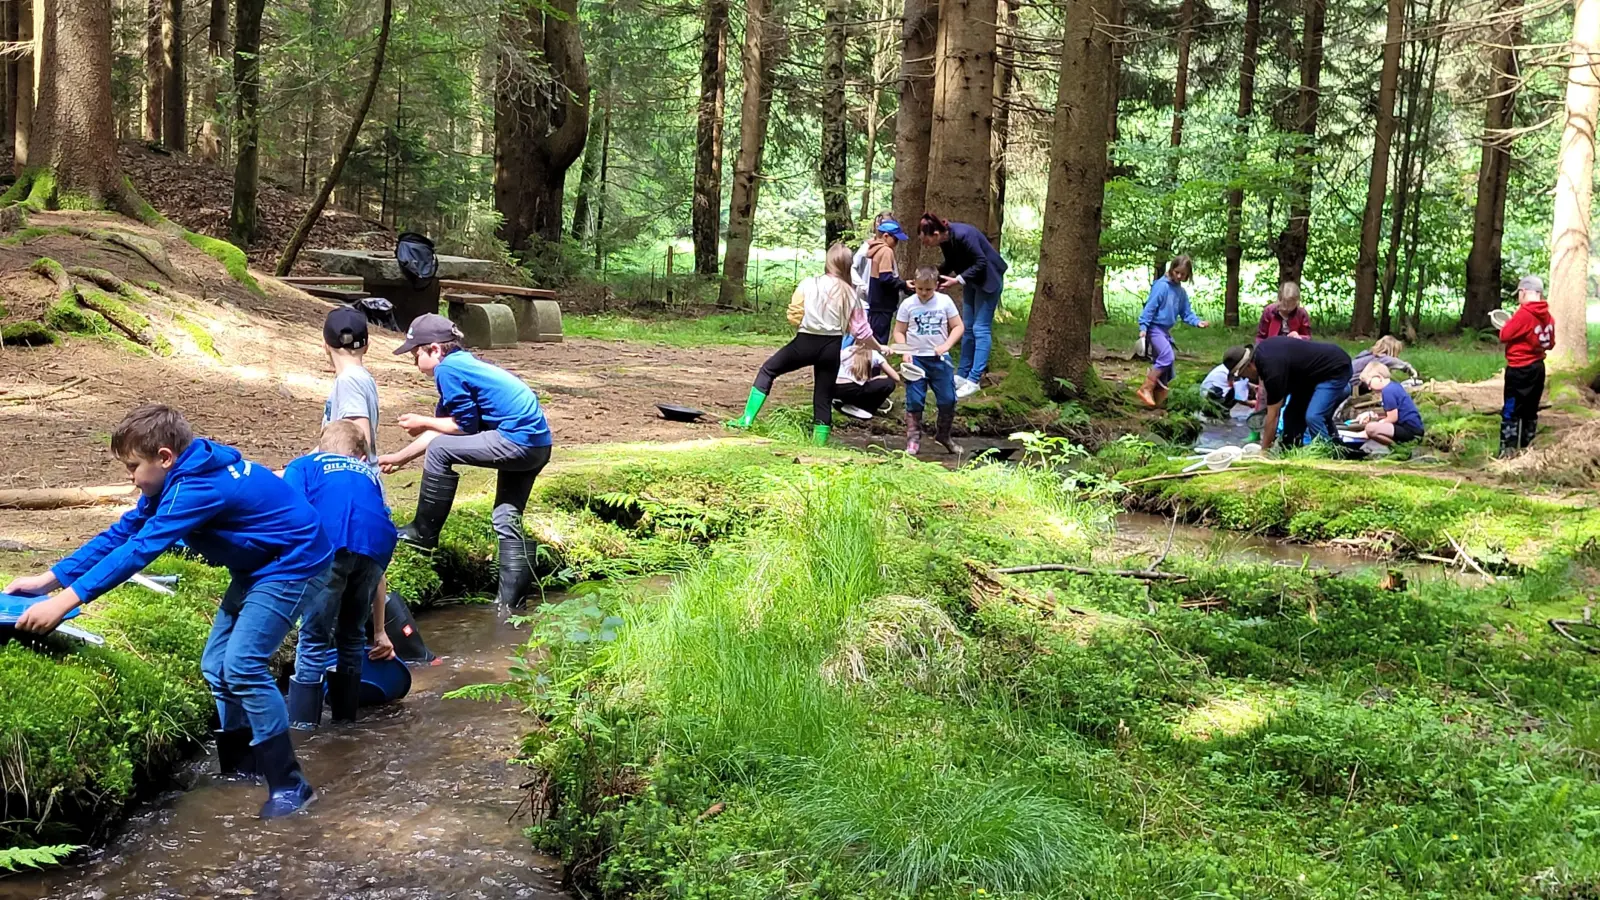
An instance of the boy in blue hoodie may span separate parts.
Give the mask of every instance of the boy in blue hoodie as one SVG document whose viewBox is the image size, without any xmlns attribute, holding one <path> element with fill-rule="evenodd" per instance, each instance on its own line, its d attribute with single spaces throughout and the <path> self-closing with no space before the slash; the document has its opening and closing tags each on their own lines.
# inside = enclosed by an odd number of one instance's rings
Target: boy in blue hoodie
<svg viewBox="0 0 1600 900">
<path fill-rule="evenodd" d="M 374 659 L 390 659 L 395 651 L 384 629 L 384 574 L 397 541 L 397 531 L 390 517 L 377 474 L 365 461 L 370 455 L 367 430 L 350 419 L 337 419 L 326 424 L 317 452 L 293 460 L 284 471 L 284 480 L 307 500 L 320 518 L 324 533 L 335 549 L 334 563 L 321 595 L 314 600 L 302 620 L 288 696 L 289 726 L 298 730 L 314 730 L 320 722 L 327 677 L 326 695 L 334 723 L 353 722 L 357 717 L 367 622 L 373 616 L 375 644 L 370 654 Z"/>
<path fill-rule="evenodd" d="M 183 416 L 168 406 L 152 404 L 133 409 L 112 432 L 111 450 L 125 465 L 141 496 L 135 509 L 47 572 L 16 579 L 4 589 L 9 594 L 38 595 L 62 589 L 28 608 L 15 627 L 40 634 L 52 632 L 72 610 L 101 596 L 144 568 L 180 540 L 212 564 L 229 568 L 232 580 L 222 599 L 200 663 L 216 700 L 220 721 L 217 743 L 223 774 L 265 778 L 270 794 L 260 813 L 264 819 L 287 815 L 305 806 L 315 793 L 302 777 L 288 733 L 287 710 L 267 664 L 310 599 L 320 592 L 334 554 L 310 505 L 267 467 L 244 459 L 236 449 L 195 437 Z"/>
<path fill-rule="evenodd" d="M 411 354 L 419 371 L 434 378 L 440 397 L 434 416 L 403 414 L 397 423 L 416 439 L 404 449 L 378 458 L 383 473 L 391 473 L 425 454 L 416 514 L 412 522 L 400 529 L 399 539 L 425 550 L 434 550 L 443 524 L 451 509 L 458 484 L 457 463 L 485 467 L 499 472 L 491 520 L 499 543 L 498 603 L 507 608 L 521 608 L 534 576 L 521 520 L 536 477 L 551 457 L 552 434 L 535 393 L 515 375 L 471 355 L 461 347 L 461 334 L 446 317 L 427 313 L 413 320 L 406 339 L 394 354 Z"/>
<path fill-rule="evenodd" d="M 1136 392 L 1137 398 L 1145 405 L 1152 408 L 1164 406 L 1169 386 L 1175 375 L 1175 351 L 1171 341 L 1170 330 L 1180 320 L 1194 327 L 1204 328 L 1209 326 L 1193 312 L 1183 283 L 1192 279 L 1192 262 L 1189 256 L 1178 256 L 1171 261 L 1164 276 L 1155 282 L 1138 319 L 1140 337 L 1148 347 L 1151 364 L 1144 383 Z"/>
</svg>

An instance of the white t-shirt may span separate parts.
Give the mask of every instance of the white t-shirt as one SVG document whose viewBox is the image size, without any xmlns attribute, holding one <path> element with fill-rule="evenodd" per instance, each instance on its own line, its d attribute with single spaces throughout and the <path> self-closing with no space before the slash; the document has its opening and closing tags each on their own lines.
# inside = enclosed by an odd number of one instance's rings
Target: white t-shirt
<svg viewBox="0 0 1600 900">
<path fill-rule="evenodd" d="M 841 361 L 838 375 L 836 379 L 836 384 L 865 384 L 865 379 L 859 380 L 852 376 L 851 363 L 859 349 L 870 354 L 869 374 L 878 367 L 886 366 L 887 362 L 884 356 L 877 351 L 866 351 L 863 345 L 853 344 L 841 349 Z"/>
<path fill-rule="evenodd" d="M 1203 395 L 1213 389 L 1217 389 L 1225 394 L 1231 393 L 1233 388 L 1228 368 L 1224 365 L 1219 364 L 1210 371 L 1201 383 L 1200 390 Z"/>
<path fill-rule="evenodd" d="M 896 316 L 897 322 L 906 323 L 906 342 L 912 349 L 912 356 L 933 356 L 936 349 L 950 335 L 950 321 L 959 318 L 959 311 L 950 296 L 937 292 L 925 302 L 916 294 L 904 300 L 898 309 Z"/>
</svg>

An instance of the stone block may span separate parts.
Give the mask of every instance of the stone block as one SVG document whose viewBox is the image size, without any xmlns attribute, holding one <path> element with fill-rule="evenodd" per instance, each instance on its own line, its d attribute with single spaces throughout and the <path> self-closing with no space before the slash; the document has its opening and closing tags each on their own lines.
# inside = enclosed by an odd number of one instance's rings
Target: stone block
<svg viewBox="0 0 1600 900">
<path fill-rule="evenodd" d="M 465 346 L 471 349 L 495 349 L 514 346 L 518 338 L 517 322 L 510 308 L 498 303 L 449 303 L 449 317 L 462 332 Z"/>
<path fill-rule="evenodd" d="M 532 318 L 536 323 L 536 336 L 530 339 L 541 342 L 560 342 L 564 341 L 560 307 L 558 301 L 548 300 L 532 300 L 530 304 L 532 309 Z"/>
</svg>

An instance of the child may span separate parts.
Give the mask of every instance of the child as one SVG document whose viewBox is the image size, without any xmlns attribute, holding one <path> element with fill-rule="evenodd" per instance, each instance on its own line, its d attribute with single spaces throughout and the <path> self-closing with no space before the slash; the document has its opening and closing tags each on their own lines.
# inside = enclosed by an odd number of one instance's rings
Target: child
<svg viewBox="0 0 1600 900">
<path fill-rule="evenodd" d="M 855 343 L 841 350 L 840 368 L 834 388 L 834 402 L 841 405 L 841 411 L 858 418 L 869 418 L 872 411 L 885 416 L 893 403 L 889 398 L 900 378 L 880 352 Z"/>
<path fill-rule="evenodd" d="M 1380 362 L 1389 369 L 1391 374 L 1398 369 L 1404 370 L 1412 377 L 1418 377 L 1415 368 L 1403 360 L 1398 358 L 1398 354 L 1404 350 L 1404 343 L 1391 335 L 1382 336 L 1370 349 L 1361 352 L 1353 359 L 1352 388 L 1358 393 L 1364 393 L 1366 389 L 1363 374 L 1369 364 L 1373 362 Z"/>
<path fill-rule="evenodd" d="M 877 235 L 867 246 L 867 289 L 865 295 L 868 319 L 875 339 L 881 343 L 889 339 L 897 309 L 903 296 L 912 292 L 910 288 L 899 276 L 896 249 L 898 243 L 910 239 L 896 220 L 889 218 L 876 225 Z"/>
<path fill-rule="evenodd" d="M 1202 396 L 1212 408 L 1212 412 L 1219 418 L 1226 418 L 1235 404 L 1240 401 L 1236 391 L 1236 385 L 1240 383 L 1249 384 L 1242 379 L 1236 379 L 1233 375 L 1233 371 L 1244 359 L 1246 349 L 1242 346 L 1234 346 L 1225 351 L 1222 362 L 1211 370 L 1200 384 L 1199 389 Z"/>
<path fill-rule="evenodd" d="M 1369 362 L 1361 374 L 1361 380 L 1370 391 L 1381 395 L 1384 412 L 1381 416 L 1370 412 L 1361 414 L 1358 423 L 1363 424 L 1366 437 L 1386 446 L 1410 442 L 1421 438 L 1424 433 L 1424 424 L 1419 410 L 1405 388 L 1392 380 L 1389 368 L 1381 362 Z"/>
<path fill-rule="evenodd" d="M 956 402 L 955 371 L 948 357 L 949 350 L 960 341 L 965 329 L 960 313 L 949 295 L 937 292 L 939 272 L 930 265 L 917 269 L 914 285 L 915 295 L 904 300 L 897 311 L 893 342 L 910 345 L 913 362 L 925 372 L 925 378 L 906 383 L 906 400 L 907 454 L 916 455 L 920 449 L 926 393 L 931 384 L 936 398 L 937 416 L 935 440 L 951 454 L 960 454 L 963 449 L 952 440 L 951 433 Z"/>
<path fill-rule="evenodd" d="M 1309 313 L 1301 303 L 1301 290 L 1296 282 L 1286 282 L 1279 287 L 1279 300 L 1265 306 L 1259 320 L 1255 344 L 1272 337 L 1285 336 L 1308 340 L 1312 334 Z"/>
<path fill-rule="evenodd" d="M 1545 382 L 1544 356 L 1555 347 L 1554 323 L 1543 295 L 1543 281 L 1535 275 L 1521 278 L 1518 287 L 1519 308 L 1500 330 L 1499 339 L 1504 346 L 1507 362 L 1505 378 L 1499 458 L 1508 458 L 1531 444 L 1537 429 L 1538 408 Z"/>
<path fill-rule="evenodd" d="M 390 518 L 378 476 L 364 461 L 370 454 L 365 431 L 350 420 L 336 420 L 325 426 L 317 452 L 291 461 L 283 478 L 310 503 L 335 551 L 332 569 L 323 591 L 304 614 L 288 696 L 290 728 L 313 731 L 320 722 L 324 693 L 323 681 L 330 667 L 335 669 L 326 692 L 334 723 L 356 720 L 368 617 L 374 620 L 375 646 L 370 655 L 377 660 L 393 656 L 392 643 L 383 629 L 385 596 L 384 573 L 397 541 L 397 531 Z"/>
<path fill-rule="evenodd" d="M 333 551 L 308 503 L 267 467 L 244 459 L 236 449 L 194 436 L 183 416 L 171 407 L 151 404 L 133 409 L 112 432 L 111 451 L 124 463 L 141 496 L 135 509 L 47 572 L 14 580 L 4 592 L 26 595 L 64 589 L 27 609 L 15 626 L 21 630 L 49 634 L 74 608 L 92 601 L 134 575 L 180 540 L 214 565 L 227 567 L 231 574 L 199 665 L 216 699 L 221 726 L 216 738 L 223 774 L 265 778 L 270 794 L 259 814 L 265 819 L 287 815 L 305 806 L 315 794 L 303 778 L 289 737 L 286 706 L 267 664 L 298 616 L 325 587 Z"/>
<path fill-rule="evenodd" d="M 410 353 L 419 371 L 434 378 L 440 397 L 434 416 L 404 413 L 397 423 L 416 439 L 402 450 L 379 457 L 380 469 L 388 474 L 425 455 L 414 521 L 400 529 L 399 539 L 425 550 L 434 550 L 455 498 L 459 477 L 453 467 L 460 463 L 499 471 L 491 520 L 498 539 L 499 572 L 498 601 L 506 608 L 521 608 L 534 577 L 523 533 L 523 513 L 537 475 L 550 460 L 553 437 L 535 393 L 515 375 L 478 359 L 461 348 L 461 334 L 446 317 L 430 313 L 416 317 L 396 355 Z"/>
<path fill-rule="evenodd" d="M 374 380 L 364 365 L 364 357 L 368 343 L 368 325 L 365 315 L 351 307 L 339 307 L 329 312 L 324 325 L 325 352 L 335 371 L 333 387 L 324 408 L 323 426 L 337 420 L 352 420 L 366 432 L 369 456 L 363 458 L 368 462 L 376 463 L 377 453 L 378 391 Z"/>
<path fill-rule="evenodd" d="M 1209 325 L 1192 311 L 1187 293 L 1182 285 L 1193 277 L 1191 257 L 1180 255 L 1171 261 L 1164 276 L 1155 282 L 1138 320 L 1141 340 L 1148 340 L 1151 358 L 1151 364 L 1144 383 L 1136 392 L 1138 399 L 1149 408 L 1164 406 L 1170 383 L 1175 375 L 1175 352 L 1171 342 L 1170 330 L 1179 319 L 1194 327 L 1205 328 Z"/>
</svg>

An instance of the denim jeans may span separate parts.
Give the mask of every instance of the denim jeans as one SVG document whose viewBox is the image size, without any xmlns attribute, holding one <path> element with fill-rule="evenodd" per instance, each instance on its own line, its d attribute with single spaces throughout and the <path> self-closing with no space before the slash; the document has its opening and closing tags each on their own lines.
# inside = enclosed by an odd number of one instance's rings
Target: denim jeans
<svg viewBox="0 0 1600 900">
<path fill-rule="evenodd" d="M 960 377 L 975 381 L 979 380 L 986 371 L 992 345 L 992 323 L 1000 302 L 1001 292 L 980 292 L 974 285 L 968 284 L 964 288 L 961 316 L 965 330 L 961 342 L 959 366 L 955 374 Z"/>
<path fill-rule="evenodd" d="M 1338 439 L 1333 415 L 1338 406 L 1351 394 L 1348 379 L 1337 378 L 1317 384 L 1311 391 L 1301 391 L 1291 395 L 1285 403 L 1281 428 L 1284 445 L 1290 447 L 1299 446 L 1307 435 L 1312 440 L 1320 439 L 1338 443 Z"/>
<path fill-rule="evenodd" d="M 927 374 L 920 381 L 906 381 L 906 411 L 918 414 L 924 410 L 927 390 L 931 387 L 935 395 L 937 408 L 953 408 L 956 403 L 954 379 L 955 373 L 949 358 L 947 354 L 941 357 L 923 356 L 914 357 L 914 363 Z"/>
<path fill-rule="evenodd" d="M 442 475 L 453 474 L 456 463 L 498 470 L 496 493 L 491 518 L 494 531 L 500 539 L 520 540 L 523 536 L 522 517 L 536 477 L 550 459 L 551 447 L 526 447 L 504 437 L 497 431 L 490 430 L 468 435 L 439 435 L 426 449 L 423 467 L 425 474 Z"/>
<path fill-rule="evenodd" d="M 339 549 L 322 592 L 310 599 L 303 611 L 296 652 L 293 680 L 302 684 L 321 685 L 328 670 L 337 666 L 337 670 L 360 672 L 366 652 L 366 628 L 385 568 L 373 558 Z"/>
<path fill-rule="evenodd" d="M 224 594 L 201 659 L 201 672 L 214 694 L 222 730 L 233 731 L 248 728 L 253 732 L 252 744 L 259 744 L 288 730 L 288 717 L 285 701 L 267 664 L 308 604 L 323 592 L 330 573 L 326 570 L 310 580 L 255 583 L 243 577 L 235 577 Z"/>
</svg>

